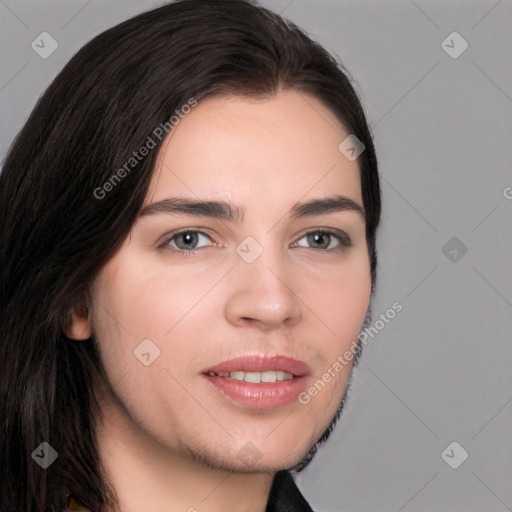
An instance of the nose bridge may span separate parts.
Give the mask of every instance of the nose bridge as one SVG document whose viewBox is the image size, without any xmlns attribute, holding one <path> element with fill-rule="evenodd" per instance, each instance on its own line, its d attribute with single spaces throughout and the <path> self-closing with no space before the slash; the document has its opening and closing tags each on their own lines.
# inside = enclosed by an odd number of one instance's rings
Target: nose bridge
<svg viewBox="0 0 512 512">
<path fill-rule="evenodd" d="M 250 322 L 256 323 L 263 329 L 275 328 L 283 325 L 288 326 L 295 325 L 302 317 L 302 309 L 300 301 L 294 289 L 294 283 L 290 281 L 293 275 L 286 257 L 281 248 L 275 241 L 271 243 L 272 237 L 266 237 L 264 246 L 251 237 L 247 237 L 239 245 L 236 250 L 235 267 L 231 277 L 233 284 L 226 305 L 226 318 L 234 325 Z"/>
</svg>

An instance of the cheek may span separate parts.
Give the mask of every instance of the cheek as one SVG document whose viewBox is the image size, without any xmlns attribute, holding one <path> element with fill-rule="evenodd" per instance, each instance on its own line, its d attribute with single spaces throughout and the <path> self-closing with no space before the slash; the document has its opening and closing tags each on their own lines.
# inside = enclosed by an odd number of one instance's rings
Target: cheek
<svg viewBox="0 0 512 512">
<path fill-rule="evenodd" d="M 323 325 L 331 343 L 324 345 L 323 350 L 326 356 L 336 357 L 344 352 L 358 336 L 365 318 L 369 304 L 371 293 L 371 280 L 369 262 L 363 258 L 358 260 L 354 258 L 354 261 L 342 266 L 337 270 L 330 273 L 321 284 L 317 283 L 308 293 L 311 300 L 311 308 Z"/>
<path fill-rule="evenodd" d="M 141 426 L 148 417 L 155 421 L 162 417 L 174 424 L 176 417 L 173 411 L 185 410 L 191 399 L 178 384 L 186 380 L 184 363 L 193 357 L 192 348 L 186 343 L 179 343 L 186 333 L 179 330 L 186 325 L 187 312 L 197 300 L 195 296 L 199 290 L 187 297 L 182 297 L 180 286 L 169 287 L 169 281 L 140 270 L 134 276 L 133 267 L 117 267 L 114 280 L 108 270 L 99 278 L 94 320 L 95 334 L 98 340 L 102 362 L 109 382 L 117 396 L 128 409 L 134 420 Z M 173 408 L 167 409 L 171 395 Z"/>
<path fill-rule="evenodd" d="M 334 320 L 334 330 L 339 336 L 345 346 L 347 342 L 351 343 L 359 334 L 368 309 L 371 291 L 371 280 L 369 275 L 365 274 L 358 277 L 354 275 L 342 283 L 345 285 L 342 290 L 338 295 L 336 311 L 336 317 Z"/>
<path fill-rule="evenodd" d="M 200 336 L 195 331 L 200 328 L 200 323 L 192 320 L 201 310 L 201 300 L 219 278 L 213 273 L 181 273 L 152 265 L 128 257 L 105 266 L 96 283 L 93 320 L 94 332 L 99 342 L 102 360 L 111 382 L 119 381 L 130 371 L 130 381 L 137 379 L 143 387 L 151 386 L 152 377 L 168 368 L 177 379 L 181 377 L 197 349 L 190 341 Z M 144 365 L 143 360 L 148 352 L 150 360 L 155 360 L 148 366 Z"/>
<path fill-rule="evenodd" d="M 306 391 L 299 396 L 299 402 L 304 405 L 304 412 L 312 424 L 316 424 L 315 435 L 320 435 L 332 419 L 339 406 L 347 385 L 353 364 L 353 356 L 355 352 L 359 335 L 366 316 L 371 294 L 371 280 L 369 263 L 363 259 L 331 273 L 331 278 L 323 283 L 322 293 L 318 287 L 310 291 L 309 297 L 313 299 L 311 308 L 319 319 L 316 323 L 324 336 L 315 337 L 316 348 L 323 356 L 324 363 L 310 379 Z"/>
<path fill-rule="evenodd" d="M 316 322 L 324 336 L 315 337 L 316 349 L 322 354 L 324 363 L 310 380 L 305 398 L 308 404 L 307 409 L 312 418 L 318 414 L 327 421 L 331 419 L 339 405 L 349 379 L 353 363 L 353 356 L 356 350 L 358 338 L 367 313 L 371 294 L 371 279 L 369 261 L 363 254 L 356 254 L 353 259 L 348 260 L 330 273 L 330 278 L 323 281 L 322 286 L 310 290 L 311 308 L 320 320 Z"/>
<path fill-rule="evenodd" d="M 121 333 L 123 338 L 129 339 L 133 342 L 140 341 L 146 338 L 162 340 L 187 313 L 200 298 L 201 290 L 200 281 L 188 275 L 186 279 L 178 277 L 175 272 L 167 272 L 163 269 L 157 270 L 146 262 L 137 263 L 133 258 L 127 261 L 123 260 L 113 270 L 107 267 L 98 279 L 97 296 L 101 307 L 97 309 L 98 327 L 103 328 L 115 324 L 123 328 Z M 194 282 L 194 286 L 190 286 L 190 282 Z"/>
</svg>

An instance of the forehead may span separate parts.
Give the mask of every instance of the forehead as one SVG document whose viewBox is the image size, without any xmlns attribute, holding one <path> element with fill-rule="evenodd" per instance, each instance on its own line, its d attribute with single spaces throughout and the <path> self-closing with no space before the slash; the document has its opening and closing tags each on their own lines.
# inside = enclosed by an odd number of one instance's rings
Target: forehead
<svg viewBox="0 0 512 512">
<path fill-rule="evenodd" d="M 259 197 L 261 202 L 296 200 L 309 195 L 343 194 L 361 203 L 359 168 L 357 161 L 350 161 L 339 151 L 338 146 L 349 135 L 333 112 L 314 96 L 293 90 L 280 92 L 271 98 L 258 100 L 234 96 L 215 97 L 204 100 L 185 114 L 169 135 L 162 146 L 146 203 L 178 195 L 190 197 L 232 199 L 236 197 L 242 201 L 254 201 Z"/>
</svg>

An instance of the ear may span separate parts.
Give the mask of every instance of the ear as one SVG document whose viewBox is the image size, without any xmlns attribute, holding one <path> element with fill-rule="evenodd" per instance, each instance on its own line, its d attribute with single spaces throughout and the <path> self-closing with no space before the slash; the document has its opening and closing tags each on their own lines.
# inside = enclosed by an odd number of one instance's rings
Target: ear
<svg viewBox="0 0 512 512">
<path fill-rule="evenodd" d="M 64 332 L 68 338 L 76 340 L 84 340 L 91 337 L 91 328 L 89 315 L 89 311 L 84 302 L 81 302 L 73 307 L 68 318 L 67 325 L 63 325 Z"/>
</svg>

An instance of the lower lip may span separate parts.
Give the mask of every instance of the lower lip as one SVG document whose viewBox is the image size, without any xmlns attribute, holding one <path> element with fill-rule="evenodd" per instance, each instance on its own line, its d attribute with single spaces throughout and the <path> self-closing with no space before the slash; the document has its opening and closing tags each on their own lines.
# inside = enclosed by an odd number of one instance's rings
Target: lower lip
<svg viewBox="0 0 512 512">
<path fill-rule="evenodd" d="M 273 383 L 250 383 L 233 379 L 226 377 L 203 375 L 215 388 L 237 405 L 248 408 L 259 409 L 263 409 L 279 407 L 287 405 L 297 400 L 298 396 L 306 388 L 306 379 L 302 377 L 295 378 L 291 380 L 283 381 L 277 381 Z"/>
</svg>

